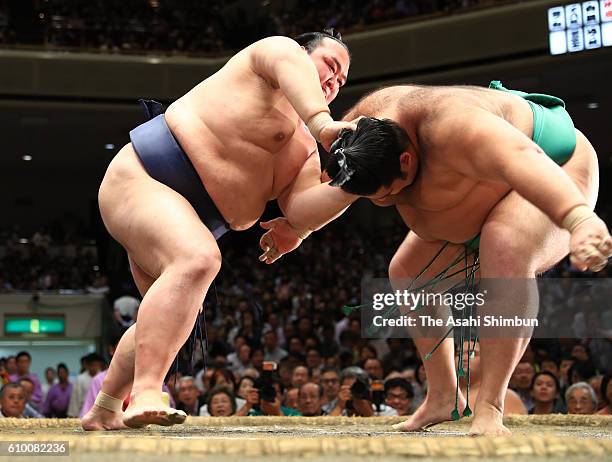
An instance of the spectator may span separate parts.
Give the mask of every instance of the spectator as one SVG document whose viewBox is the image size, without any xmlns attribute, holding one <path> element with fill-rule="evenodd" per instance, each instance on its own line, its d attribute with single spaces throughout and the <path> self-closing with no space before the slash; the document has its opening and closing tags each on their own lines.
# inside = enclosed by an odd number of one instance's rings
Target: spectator
<svg viewBox="0 0 612 462">
<path fill-rule="evenodd" d="M 73 386 L 68 380 L 69 374 L 68 368 L 65 364 L 61 363 L 57 367 L 57 375 L 59 379 L 59 382 L 51 386 L 43 406 L 42 412 L 45 417 L 59 418 L 63 418 L 67 417 L 67 413 Z"/>
<path fill-rule="evenodd" d="M 395 410 L 399 416 L 403 416 L 411 414 L 414 411 L 412 405 L 414 397 L 414 393 L 411 384 L 406 380 L 402 378 L 393 378 L 386 381 L 384 385 L 385 395 L 385 404 Z"/>
<path fill-rule="evenodd" d="M 531 409 L 534 405 L 532 396 L 531 395 L 531 385 L 535 372 L 532 362 L 521 360 L 517 365 L 512 375 L 509 386 L 515 391 L 516 391 L 527 409 Z"/>
<path fill-rule="evenodd" d="M 293 369 L 291 381 L 291 387 L 299 389 L 303 385 L 310 380 L 311 376 L 310 370 L 304 365 L 298 365 Z"/>
<path fill-rule="evenodd" d="M 252 349 L 248 344 L 244 343 L 239 348 L 237 357 L 237 361 L 230 366 L 232 371 L 236 373 L 237 375 L 242 376 L 245 370 L 253 367 L 251 360 L 251 355 Z"/>
<path fill-rule="evenodd" d="M 563 406 L 558 400 L 560 389 L 559 381 L 555 375 L 547 370 L 534 374 L 532 381 L 531 392 L 534 405 L 529 411 L 530 414 L 548 414 L 564 412 Z"/>
<path fill-rule="evenodd" d="M 600 392 L 604 406 L 597 414 L 604 415 L 612 415 L 612 375 L 607 374 L 603 379 L 601 385 Z"/>
<path fill-rule="evenodd" d="M 264 335 L 264 359 L 267 361 L 273 361 L 278 363 L 288 355 L 287 351 L 286 351 L 278 346 L 278 338 L 277 331 L 273 330 L 268 330 Z"/>
<path fill-rule="evenodd" d="M 11 382 L 16 382 L 23 378 L 28 378 L 33 383 L 34 387 L 31 398 L 29 400 L 32 406 L 36 409 L 42 404 L 42 389 L 40 381 L 36 374 L 30 372 L 31 360 L 31 355 L 25 351 L 21 351 L 16 356 L 16 373 L 10 376 Z"/>
<path fill-rule="evenodd" d="M 340 374 L 337 369 L 328 367 L 322 370 L 320 378 L 320 382 L 323 389 L 323 402 L 322 409 L 324 414 L 328 414 L 336 407 L 338 395 L 340 388 Z"/>
<path fill-rule="evenodd" d="M 323 359 L 320 352 L 318 348 L 308 348 L 305 359 L 307 368 L 311 371 L 311 376 L 319 376 L 323 365 Z"/>
<path fill-rule="evenodd" d="M 569 372 L 574 363 L 574 358 L 570 356 L 564 356 L 561 360 L 559 367 L 559 377 L 561 388 L 561 390 L 564 390 L 571 385 L 570 375 Z"/>
<path fill-rule="evenodd" d="M 104 361 L 102 357 L 95 353 L 91 353 L 81 358 L 85 369 L 82 373 L 78 375 L 74 383 L 68 409 L 68 417 L 78 417 L 81 415 L 83 407 L 84 407 L 85 399 L 93 379 L 96 375 L 102 371 L 104 365 Z"/>
<path fill-rule="evenodd" d="M 200 415 L 200 410 L 206 403 L 205 397 L 199 395 L 199 391 L 195 384 L 195 378 L 188 376 L 184 376 L 179 380 L 177 385 L 178 391 L 178 396 L 177 409 L 183 411 L 188 415 L 195 416 Z"/>
<path fill-rule="evenodd" d="M 3 386 L 0 391 L 0 416 L 2 417 L 25 418 L 24 413 L 26 402 L 25 393 L 20 384 L 12 382 L 14 383 L 9 383 Z"/>
<path fill-rule="evenodd" d="M 45 400 L 48 392 L 50 388 L 53 384 L 57 383 L 56 372 L 52 367 L 47 367 L 45 370 L 45 382 L 41 384 L 41 387 L 43 395 L 43 403 Z"/>
<path fill-rule="evenodd" d="M 368 417 L 374 415 L 374 410 L 369 390 L 369 378 L 364 370 L 358 367 L 349 367 L 342 371 L 341 380 L 341 384 L 336 405 L 331 411 L 329 415 L 336 416 L 340 415 L 351 416 L 359 416 Z M 357 387 L 352 387 L 357 383 Z"/>
<path fill-rule="evenodd" d="M 543 359 L 540 363 L 540 370 L 542 371 L 546 371 L 550 372 L 554 375 L 559 379 L 560 372 L 559 367 L 559 366 L 555 360 L 549 358 L 547 359 Z"/>
<path fill-rule="evenodd" d="M 230 390 L 224 387 L 218 387 L 211 390 L 206 401 L 206 405 L 210 415 L 214 417 L 221 416 L 231 416 L 235 414 L 237 405 L 233 395 Z"/>
<path fill-rule="evenodd" d="M 368 358 L 363 363 L 364 369 L 367 373 L 371 380 L 383 380 L 384 376 L 384 373 L 381 361 L 377 358 Z"/>
<path fill-rule="evenodd" d="M 585 382 L 592 378 L 592 377 L 596 375 L 596 370 L 594 365 L 589 361 L 583 361 L 575 360 L 573 364 L 568 373 L 570 379 L 570 383 L 573 384 L 579 382 Z"/>
<path fill-rule="evenodd" d="M 587 383 L 588 383 L 595 392 L 597 400 L 596 412 L 605 407 L 605 402 L 604 404 L 603 398 L 600 393 L 601 391 L 601 387 L 603 376 L 601 375 L 595 375 L 589 379 Z"/>
<path fill-rule="evenodd" d="M 34 384 L 28 377 L 22 377 L 18 382 L 24 391 L 26 402 L 23 414 L 25 418 L 41 418 L 45 417 L 32 405 L 31 399 L 34 389 Z"/>
<path fill-rule="evenodd" d="M 17 375 L 17 364 L 16 357 L 14 356 L 8 356 L 5 365 L 6 370 L 9 375 L 9 377 L 12 376 Z"/>
<path fill-rule="evenodd" d="M 323 388 L 318 384 L 309 382 L 304 384 L 299 390 L 298 395 L 299 410 L 303 416 L 309 417 L 322 415 L 322 406 Z"/>
<path fill-rule="evenodd" d="M 298 409 L 299 407 L 299 388 L 291 388 L 286 390 L 284 398 L 283 405 L 289 408 Z"/>
<path fill-rule="evenodd" d="M 239 381 L 238 387 L 237 391 L 236 396 L 245 400 L 246 400 L 247 396 L 247 393 L 249 389 L 253 388 L 255 381 L 252 377 L 246 376 Z"/>
<path fill-rule="evenodd" d="M 584 382 L 576 382 L 567 389 L 565 396 L 567 405 L 567 410 L 568 414 L 584 414 L 589 415 L 595 413 L 597 404 L 596 396 L 594 391 L 588 383 Z"/>
<path fill-rule="evenodd" d="M 282 397 L 282 391 L 278 378 L 259 378 L 255 384 L 255 388 L 251 389 L 247 400 L 248 414 L 250 416 L 259 416 L 263 415 L 278 416 L 297 416 L 301 415 L 297 410 L 290 408 L 281 405 Z M 261 389 L 266 386 L 273 386 L 275 393 L 275 397 L 274 401 L 268 401 L 260 399 Z"/>
<path fill-rule="evenodd" d="M 130 295 L 125 295 L 116 299 L 113 304 L 115 321 L 125 330 L 136 322 L 138 310 L 140 303 L 138 299 Z"/>
<path fill-rule="evenodd" d="M 578 343 L 573 346 L 571 353 L 571 356 L 576 360 L 585 362 L 589 360 L 590 358 L 590 354 L 587 347 L 580 343 Z"/>
</svg>

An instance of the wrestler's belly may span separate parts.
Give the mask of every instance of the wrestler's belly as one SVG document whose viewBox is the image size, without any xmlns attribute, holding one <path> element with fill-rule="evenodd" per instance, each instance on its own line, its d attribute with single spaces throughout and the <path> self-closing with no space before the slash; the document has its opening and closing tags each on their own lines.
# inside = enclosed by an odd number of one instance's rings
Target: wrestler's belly
<svg viewBox="0 0 612 462">
<path fill-rule="evenodd" d="M 419 237 L 430 241 L 441 240 L 456 243 L 463 243 L 475 237 L 480 231 L 488 215 L 511 189 L 504 185 L 494 185 L 488 184 L 475 187 L 459 201 L 447 208 L 440 206 L 438 210 L 425 210 L 418 208 L 418 203 L 413 206 L 403 205 L 398 205 L 397 208 L 404 221 Z"/>
</svg>

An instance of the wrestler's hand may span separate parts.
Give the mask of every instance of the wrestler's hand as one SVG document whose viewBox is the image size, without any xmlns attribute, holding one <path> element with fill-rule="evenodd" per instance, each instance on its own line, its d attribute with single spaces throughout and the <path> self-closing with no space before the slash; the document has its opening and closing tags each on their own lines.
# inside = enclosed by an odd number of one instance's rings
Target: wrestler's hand
<svg viewBox="0 0 612 462">
<path fill-rule="evenodd" d="M 351 122 L 337 121 L 333 121 L 328 123 L 323 127 L 319 133 L 319 138 L 320 142 L 323 146 L 327 152 L 329 152 L 332 144 L 338 138 L 339 132 L 343 129 L 349 129 L 354 131 L 357 127 L 355 123 Z"/>
<path fill-rule="evenodd" d="M 586 220 L 576 227 L 571 235 L 570 244 L 570 260 L 573 265 L 582 271 L 590 270 L 595 271 L 599 271 L 606 267 L 608 260 L 612 255 L 612 238 L 605 223 L 599 217 L 595 216 Z"/>
<path fill-rule="evenodd" d="M 302 241 L 297 232 L 283 216 L 269 221 L 260 223 L 261 228 L 269 230 L 260 238 L 260 247 L 264 252 L 259 258 L 260 261 L 270 264 L 274 262 L 283 255 L 292 251 L 298 247 Z"/>
</svg>

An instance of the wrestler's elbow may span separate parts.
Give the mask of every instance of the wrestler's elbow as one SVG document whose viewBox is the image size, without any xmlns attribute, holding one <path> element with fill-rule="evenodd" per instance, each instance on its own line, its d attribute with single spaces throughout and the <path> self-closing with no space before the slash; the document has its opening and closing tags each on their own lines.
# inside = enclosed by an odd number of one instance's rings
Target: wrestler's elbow
<svg viewBox="0 0 612 462">
<path fill-rule="evenodd" d="M 303 59 L 302 50 L 298 43 L 287 37 L 273 36 L 261 40 L 252 48 L 251 58 L 252 66 L 256 73 L 268 80 L 278 81 L 285 68 L 289 66 L 297 60 Z"/>
</svg>

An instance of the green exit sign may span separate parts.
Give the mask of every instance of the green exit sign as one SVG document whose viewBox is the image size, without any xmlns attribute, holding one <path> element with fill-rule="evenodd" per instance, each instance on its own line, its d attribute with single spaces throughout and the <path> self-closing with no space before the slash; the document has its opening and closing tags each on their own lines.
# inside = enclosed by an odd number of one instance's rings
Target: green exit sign
<svg viewBox="0 0 612 462">
<path fill-rule="evenodd" d="M 50 335 L 63 335 L 65 332 L 65 319 L 62 317 L 6 317 L 4 323 L 4 329 L 5 335 L 43 336 Z"/>
</svg>

